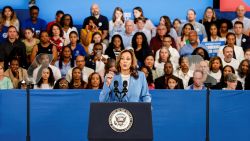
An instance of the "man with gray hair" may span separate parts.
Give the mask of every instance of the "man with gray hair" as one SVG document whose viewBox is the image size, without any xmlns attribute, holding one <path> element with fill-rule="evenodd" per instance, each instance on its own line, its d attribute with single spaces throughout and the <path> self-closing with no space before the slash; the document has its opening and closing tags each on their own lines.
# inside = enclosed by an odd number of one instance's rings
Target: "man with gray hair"
<svg viewBox="0 0 250 141">
<path fill-rule="evenodd" d="M 85 29 L 90 17 L 93 16 L 96 18 L 98 24 L 97 25 L 98 29 L 102 31 L 102 38 L 103 40 L 107 39 L 108 41 L 108 32 L 109 24 L 108 20 L 106 16 L 101 15 L 99 5 L 94 3 L 95 4 L 92 4 L 90 11 L 91 12 L 91 16 L 88 17 L 84 19 L 83 25 L 83 29 Z"/>
<path fill-rule="evenodd" d="M 122 36 L 123 43 L 125 48 L 131 47 L 132 45 L 132 39 L 135 33 L 135 28 L 134 28 L 135 26 L 133 21 L 131 20 L 126 20 L 125 23 L 125 30 L 122 34 L 121 36 Z"/>
<path fill-rule="evenodd" d="M 212 85 L 210 86 L 215 86 L 217 83 L 216 79 L 207 73 L 209 73 L 209 66 L 208 61 L 204 60 L 200 62 L 196 67 L 196 69 L 201 70 L 203 73 L 203 79 L 204 81 L 205 79 L 204 84 Z M 190 78 L 189 83 L 188 81 L 188 85 L 194 84 L 193 83 L 193 78 Z"/>
<path fill-rule="evenodd" d="M 189 87 L 187 87 L 184 89 L 191 90 L 203 90 L 207 88 L 204 86 L 204 75 L 203 71 L 202 71 L 198 69 L 194 71 L 193 74 L 193 84 L 188 86 Z"/>
</svg>

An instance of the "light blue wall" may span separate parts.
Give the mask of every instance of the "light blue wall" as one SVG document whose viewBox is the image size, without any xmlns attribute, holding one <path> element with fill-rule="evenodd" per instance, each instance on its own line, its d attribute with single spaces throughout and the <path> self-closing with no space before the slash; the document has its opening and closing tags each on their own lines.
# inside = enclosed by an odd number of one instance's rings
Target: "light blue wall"
<svg viewBox="0 0 250 141">
<path fill-rule="evenodd" d="M 132 9 L 136 6 L 140 6 L 143 8 L 145 17 L 149 18 L 156 24 L 158 24 L 159 17 L 163 15 L 168 15 L 172 20 L 175 18 L 185 19 L 186 15 L 186 11 L 191 8 L 195 9 L 197 13 L 197 19 L 201 19 L 205 8 L 208 6 L 212 6 L 213 2 L 212 0 L 36 0 L 37 5 L 40 7 L 40 17 L 45 19 L 47 22 L 54 20 L 55 12 L 60 9 L 67 13 L 71 14 L 73 16 L 74 24 L 82 24 L 83 19 L 90 14 L 90 8 L 91 4 L 96 3 L 100 5 L 101 11 L 104 15 L 111 19 L 114 8 L 118 6 L 123 8 L 124 12 L 132 12 Z M 28 0 L 0 0 L 0 6 L 2 7 L 6 5 L 10 5 L 17 9 L 27 9 Z"/>
<path fill-rule="evenodd" d="M 15 9 L 27 9 L 28 7 L 28 0 L 0 0 L 0 8 L 1 10 L 4 6 L 9 5 L 13 7 Z"/>
</svg>

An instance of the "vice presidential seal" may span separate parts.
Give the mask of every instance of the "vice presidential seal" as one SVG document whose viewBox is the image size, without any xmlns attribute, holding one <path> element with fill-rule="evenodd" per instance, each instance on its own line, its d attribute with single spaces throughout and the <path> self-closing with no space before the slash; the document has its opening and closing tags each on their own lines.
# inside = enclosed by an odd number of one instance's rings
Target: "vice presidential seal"
<svg viewBox="0 0 250 141">
<path fill-rule="evenodd" d="M 109 118 L 109 124 L 112 129 L 117 132 L 124 132 L 128 131 L 131 127 L 133 123 L 133 118 L 131 113 L 127 110 L 123 108 L 119 108 L 114 110 L 113 110 L 110 115 Z"/>
</svg>

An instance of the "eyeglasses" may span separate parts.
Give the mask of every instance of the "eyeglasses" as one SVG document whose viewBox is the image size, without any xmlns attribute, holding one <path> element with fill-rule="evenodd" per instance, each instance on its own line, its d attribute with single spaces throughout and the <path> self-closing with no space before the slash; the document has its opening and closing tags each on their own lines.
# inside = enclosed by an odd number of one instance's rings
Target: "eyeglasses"
<svg viewBox="0 0 250 141">
<path fill-rule="evenodd" d="M 61 86 L 67 86 L 67 84 L 65 83 L 59 83 L 59 86 L 63 87 Z"/>
</svg>

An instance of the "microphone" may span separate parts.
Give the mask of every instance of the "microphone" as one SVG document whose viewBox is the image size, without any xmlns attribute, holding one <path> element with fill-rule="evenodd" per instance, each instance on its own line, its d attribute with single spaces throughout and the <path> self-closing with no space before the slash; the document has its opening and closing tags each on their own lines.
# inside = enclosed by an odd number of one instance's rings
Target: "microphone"
<svg viewBox="0 0 250 141">
<path fill-rule="evenodd" d="M 124 98 L 126 95 L 128 91 L 127 86 L 128 86 L 128 82 L 126 81 L 127 80 L 123 81 L 123 88 L 122 92 L 123 94 L 122 98 Z"/>
<path fill-rule="evenodd" d="M 118 90 L 118 85 L 119 85 L 117 80 L 115 80 L 114 83 L 115 90 L 117 88 Z"/>
<path fill-rule="evenodd" d="M 115 80 L 114 83 L 114 90 L 115 96 L 119 99 L 118 93 L 119 93 L 118 85 L 119 85 L 117 80 Z"/>
</svg>

